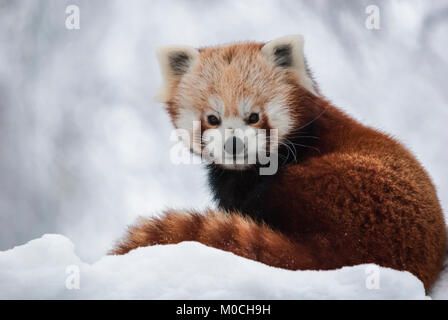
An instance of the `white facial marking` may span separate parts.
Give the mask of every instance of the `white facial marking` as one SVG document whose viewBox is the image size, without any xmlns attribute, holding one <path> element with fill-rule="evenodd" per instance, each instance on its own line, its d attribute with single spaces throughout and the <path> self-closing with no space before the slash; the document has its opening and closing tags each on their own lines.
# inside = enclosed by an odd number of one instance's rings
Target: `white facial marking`
<svg viewBox="0 0 448 320">
<path fill-rule="evenodd" d="M 208 100 L 210 105 L 214 111 L 215 110 L 218 114 L 223 114 L 225 106 L 223 101 L 217 96 L 210 96 Z"/>
<path fill-rule="evenodd" d="M 195 152 L 200 152 L 200 121 L 199 123 L 199 127 L 196 125 L 195 127 L 195 123 L 198 123 L 200 115 L 199 111 L 194 108 L 179 108 L 178 115 L 175 121 L 176 128 L 183 129 L 188 131 L 190 136 L 190 140 L 186 141 L 183 139 L 186 146 L 190 148 L 192 147 Z"/>
<path fill-rule="evenodd" d="M 222 119 L 222 123 L 221 125 L 223 129 L 236 129 L 241 128 L 239 129 L 244 129 L 245 125 L 245 122 L 239 117 L 227 117 L 229 118 L 224 118 Z"/>
<path fill-rule="evenodd" d="M 198 121 L 200 116 L 200 112 L 194 108 L 180 108 L 178 111 L 178 115 L 175 121 L 175 124 L 177 128 L 179 128 L 186 129 L 190 131 L 192 129 L 193 121 Z"/>
<path fill-rule="evenodd" d="M 291 130 L 292 126 L 292 120 L 287 107 L 281 100 L 274 100 L 270 102 L 265 106 L 265 112 L 268 118 L 268 120 L 272 128 L 277 129 L 279 137 L 283 137 L 285 135 Z"/>
<path fill-rule="evenodd" d="M 253 103 L 252 99 L 248 97 L 245 97 L 238 101 L 238 106 L 239 114 L 243 117 L 247 117 L 250 113 Z"/>
</svg>

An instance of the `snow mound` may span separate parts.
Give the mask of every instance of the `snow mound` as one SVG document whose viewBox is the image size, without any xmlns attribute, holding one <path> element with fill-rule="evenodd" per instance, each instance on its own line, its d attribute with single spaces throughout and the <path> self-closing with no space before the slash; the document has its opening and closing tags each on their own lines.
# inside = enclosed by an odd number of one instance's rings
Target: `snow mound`
<svg viewBox="0 0 448 320">
<path fill-rule="evenodd" d="M 75 248 L 71 241 L 62 235 L 45 235 L 40 238 L 6 251 L 0 252 L 0 299 L 7 299 L 426 299 L 423 283 L 411 274 L 373 265 L 361 265 L 329 271 L 291 271 L 275 268 L 193 242 L 186 242 L 176 245 L 156 246 L 137 249 L 124 256 L 106 256 L 92 264 L 84 263 L 75 253 Z M 379 289 L 371 288 L 366 282 L 373 269 L 379 271 Z M 446 286 L 436 289 L 446 292 Z"/>
<path fill-rule="evenodd" d="M 443 269 L 438 279 L 431 289 L 430 294 L 431 298 L 437 300 L 448 300 L 448 255 L 445 261 Z"/>
</svg>

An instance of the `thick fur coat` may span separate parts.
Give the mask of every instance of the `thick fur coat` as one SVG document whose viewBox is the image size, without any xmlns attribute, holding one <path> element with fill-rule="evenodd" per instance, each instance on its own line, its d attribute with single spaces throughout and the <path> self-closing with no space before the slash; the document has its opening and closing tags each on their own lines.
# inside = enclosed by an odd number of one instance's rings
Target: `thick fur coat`
<svg viewBox="0 0 448 320">
<path fill-rule="evenodd" d="M 446 239 L 444 218 L 434 186 L 425 170 L 408 150 L 390 136 L 361 124 L 334 106 L 321 95 L 307 68 L 303 53 L 303 41 L 300 35 L 278 39 L 266 44 L 243 43 L 196 50 L 188 47 L 169 47 L 158 51 L 165 82 L 160 97 L 166 104 L 174 126 L 189 130 L 191 140 L 196 139 L 190 121 L 201 121 L 201 136 L 212 127 L 229 126 L 230 122 L 248 126 L 247 115 L 256 112 L 260 119 L 250 126 L 256 128 L 277 129 L 280 143 L 276 151 L 279 157 L 280 165 L 276 174 L 263 176 L 257 170 L 257 165 L 237 168 L 211 163 L 207 166 L 210 186 L 218 207 L 204 212 L 167 210 L 160 218 L 141 218 L 118 244 L 112 253 L 123 254 L 139 246 L 178 243 L 182 241 L 195 241 L 273 266 L 293 270 L 324 270 L 365 263 L 374 263 L 399 270 L 407 270 L 421 279 L 427 290 L 435 282 L 444 260 Z M 210 123 L 210 111 L 218 120 Z M 192 152 L 200 153 L 200 147 Z"/>
</svg>

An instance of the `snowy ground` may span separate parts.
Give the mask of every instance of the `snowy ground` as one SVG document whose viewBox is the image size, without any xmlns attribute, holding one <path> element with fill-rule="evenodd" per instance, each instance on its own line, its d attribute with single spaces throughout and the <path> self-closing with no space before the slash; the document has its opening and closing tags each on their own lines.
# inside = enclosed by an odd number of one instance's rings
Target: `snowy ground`
<svg viewBox="0 0 448 320">
<path fill-rule="evenodd" d="M 374 265 L 362 265 L 331 271 L 289 271 L 271 267 L 193 242 L 187 242 L 176 245 L 146 247 L 135 250 L 124 256 L 107 256 L 92 264 L 83 262 L 75 253 L 75 248 L 72 242 L 62 235 L 45 235 L 40 238 L 6 251 L 0 252 L 0 299 L 7 299 L 258 299 L 427 299 L 422 282 L 409 273 L 385 268 L 379 268 Z M 432 298 L 447 298 L 448 272 L 443 275 L 444 285 L 438 284 L 432 292 Z M 379 282 L 379 289 L 374 285 Z"/>
</svg>

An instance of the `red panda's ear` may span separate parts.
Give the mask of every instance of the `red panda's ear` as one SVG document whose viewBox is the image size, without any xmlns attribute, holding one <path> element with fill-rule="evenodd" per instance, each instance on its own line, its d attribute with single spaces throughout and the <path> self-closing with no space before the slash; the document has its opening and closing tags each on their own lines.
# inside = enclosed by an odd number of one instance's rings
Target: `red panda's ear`
<svg viewBox="0 0 448 320">
<path fill-rule="evenodd" d="M 172 83 L 184 75 L 199 56 L 199 52 L 197 49 L 187 46 L 167 46 L 163 47 L 159 47 L 156 52 L 164 83 L 157 97 L 160 101 L 165 102 L 170 98 L 167 95 Z"/>
<path fill-rule="evenodd" d="M 314 87 L 314 83 L 307 69 L 306 63 L 303 51 L 304 40 L 302 35 L 290 35 L 268 42 L 261 48 L 261 52 L 278 67 L 289 69 L 294 72 L 297 77 L 299 84 L 314 94 L 316 94 L 316 91 Z"/>
</svg>

